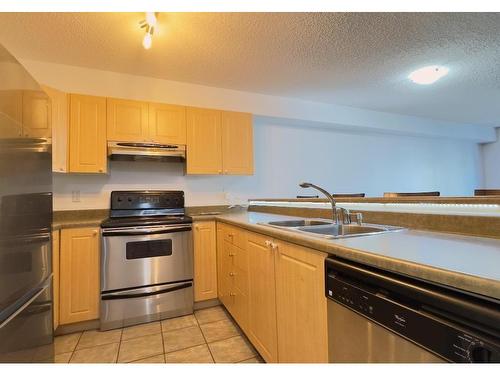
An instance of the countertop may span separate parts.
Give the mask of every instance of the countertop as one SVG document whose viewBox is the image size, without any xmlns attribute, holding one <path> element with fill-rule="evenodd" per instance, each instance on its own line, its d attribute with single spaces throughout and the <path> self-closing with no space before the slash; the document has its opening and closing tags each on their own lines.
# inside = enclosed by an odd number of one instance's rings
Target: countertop
<svg viewBox="0 0 500 375">
<path fill-rule="evenodd" d="M 262 225 L 257 223 L 280 219 L 294 219 L 298 217 L 241 211 L 210 216 L 193 216 L 194 220 L 214 220 L 235 225 L 279 239 L 387 270 L 494 298 L 500 300 L 500 240 L 407 229 L 403 231 L 380 234 L 369 236 L 338 239 L 325 239 L 291 231 Z"/>
</svg>

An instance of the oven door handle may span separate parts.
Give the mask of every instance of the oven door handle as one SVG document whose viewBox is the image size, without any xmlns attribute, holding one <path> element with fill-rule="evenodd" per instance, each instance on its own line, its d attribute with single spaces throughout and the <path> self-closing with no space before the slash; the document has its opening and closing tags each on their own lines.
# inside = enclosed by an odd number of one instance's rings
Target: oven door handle
<svg viewBox="0 0 500 375">
<path fill-rule="evenodd" d="M 190 231 L 192 230 L 192 226 L 190 225 L 175 226 L 156 228 L 142 228 L 115 229 L 102 229 L 102 236 L 130 236 L 143 235 L 162 234 L 179 232 Z"/>
<path fill-rule="evenodd" d="M 137 298 L 144 297 L 171 292 L 188 288 L 194 284 L 191 282 L 184 282 L 186 283 L 178 284 L 174 286 L 169 285 L 165 288 L 150 292 L 128 293 L 125 291 L 106 294 L 101 296 L 101 300 L 111 300 L 120 299 Z"/>
</svg>

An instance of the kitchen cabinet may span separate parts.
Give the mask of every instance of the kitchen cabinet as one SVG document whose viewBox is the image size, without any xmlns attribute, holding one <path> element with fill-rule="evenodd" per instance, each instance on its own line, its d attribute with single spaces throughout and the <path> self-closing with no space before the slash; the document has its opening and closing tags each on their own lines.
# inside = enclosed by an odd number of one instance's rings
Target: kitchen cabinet
<svg viewBox="0 0 500 375">
<path fill-rule="evenodd" d="M 46 92 L 50 99 L 51 115 L 52 153 L 52 172 L 67 173 L 69 170 L 68 146 L 69 138 L 69 119 L 68 115 L 69 105 L 69 101 L 68 94 L 64 92 L 46 86 L 42 86 L 43 90 Z"/>
<path fill-rule="evenodd" d="M 70 94 L 70 106 L 69 113 L 70 117 L 69 128 L 69 168 L 70 172 L 88 173 L 107 173 L 106 134 L 106 99 L 101 97 Z"/>
<path fill-rule="evenodd" d="M 194 224 L 193 240 L 194 242 L 194 298 L 195 302 L 210 299 L 217 298 L 217 260 L 216 239 L 216 225 L 214 221 L 203 221 Z"/>
<path fill-rule="evenodd" d="M 254 170 L 253 167 L 253 137 L 252 114 L 246 113 L 222 111 L 222 126 L 221 130 L 222 140 L 222 166 L 224 174 L 237 175 L 252 175 Z"/>
<path fill-rule="evenodd" d="M 42 91 L 31 91 L 27 90 L 23 92 L 22 109 L 23 136 L 35 138 L 51 138 L 51 122 L 52 118 L 50 100 L 46 93 Z"/>
<path fill-rule="evenodd" d="M 278 356 L 280 362 L 289 363 L 293 362 L 306 363 L 328 363 L 327 302 L 324 293 L 324 262 L 327 254 L 282 241 L 272 240 L 275 248 L 276 312 L 277 318 Z"/>
<path fill-rule="evenodd" d="M 149 128 L 148 132 L 150 140 L 156 143 L 167 144 L 173 144 L 186 145 L 186 108 L 183 106 L 155 103 L 149 103 Z"/>
<path fill-rule="evenodd" d="M 195 108 L 187 108 L 187 174 L 253 174 L 253 131 L 251 114 Z"/>
<path fill-rule="evenodd" d="M 249 311 L 248 334 L 249 338 L 262 356 L 266 361 L 273 363 L 278 361 L 277 323 L 276 308 L 275 272 L 274 262 L 275 258 L 271 238 L 250 232 L 247 237 L 247 245 L 249 269 Z"/>
<path fill-rule="evenodd" d="M 221 131 L 221 112 L 216 110 L 193 108 L 187 108 L 186 114 L 187 122 L 187 174 L 222 174 Z"/>
<path fill-rule="evenodd" d="M 255 347 L 266 361 L 285 363 L 289 362 L 320 363 L 328 361 L 327 323 L 326 298 L 324 294 L 324 262 L 326 254 L 223 223 L 217 223 L 217 255 L 219 298 Z"/>
<path fill-rule="evenodd" d="M 60 295 L 59 291 L 60 271 L 59 264 L 60 266 L 60 231 L 55 229 L 52 233 L 52 261 L 53 283 L 53 329 L 56 330 L 59 325 L 59 303 Z"/>
<path fill-rule="evenodd" d="M 139 101 L 110 98 L 106 98 L 106 122 L 107 140 L 114 141 L 144 142 L 148 142 L 148 103 Z"/>
<path fill-rule="evenodd" d="M 96 227 L 87 227 L 85 228 L 70 228 L 61 230 L 60 257 L 60 307 L 59 324 L 68 324 L 99 318 L 99 229 Z"/>
</svg>

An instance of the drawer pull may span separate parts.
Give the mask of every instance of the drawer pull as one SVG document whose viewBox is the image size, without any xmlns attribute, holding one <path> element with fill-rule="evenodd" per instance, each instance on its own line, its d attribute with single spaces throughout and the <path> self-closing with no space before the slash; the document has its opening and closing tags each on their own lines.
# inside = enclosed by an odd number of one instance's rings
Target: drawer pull
<svg viewBox="0 0 500 375">
<path fill-rule="evenodd" d="M 231 257 L 235 256 L 235 253 L 229 253 L 229 257 L 230 255 Z"/>
<path fill-rule="evenodd" d="M 272 242 L 270 240 L 266 240 L 265 243 L 266 246 L 269 247 L 270 247 Z"/>
<path fill-rule="evenodd" d="M 229 275 L 230 276 L 232 277 L 236 275 L 234 272 L 230 272 Z"/>
<path fill-rule="evenodd" d="M 232 296 L 236 296 L 236 294 L 232 292 L 230 292 L 229 295 Z"/>
</svg>

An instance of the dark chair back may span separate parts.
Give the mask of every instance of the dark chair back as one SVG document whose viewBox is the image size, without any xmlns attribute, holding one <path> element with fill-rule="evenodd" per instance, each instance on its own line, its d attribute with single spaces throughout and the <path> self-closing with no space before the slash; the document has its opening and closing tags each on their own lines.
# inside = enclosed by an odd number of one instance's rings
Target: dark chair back
<svg viewBox="0 0 500 375">
<path fill-rule="evenodd" d="M 433 191 L 431 192 L 386 192 L 384 193 L 384 197 L 409 197 L 428 196 L 440 196 L 440 192 L 438 191 Z"/>
<path fill-rule="evenodd" d="M 474 196 L 500 196 L 500 189 L 476 189 L 474 192 Z"/>
</svg>

